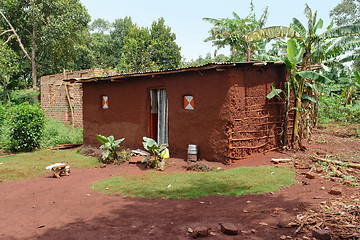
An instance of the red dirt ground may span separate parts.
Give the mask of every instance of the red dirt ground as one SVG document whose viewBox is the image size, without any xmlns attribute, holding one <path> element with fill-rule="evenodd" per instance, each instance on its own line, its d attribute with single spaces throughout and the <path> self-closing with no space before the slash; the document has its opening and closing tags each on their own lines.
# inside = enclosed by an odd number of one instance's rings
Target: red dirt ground
<svg viewBox="0 0 360 240">
<path fill-rule="evenodd" d="M 35 179 L 0 183 L 0 239 L 178 239 L 191 239 L 188 229 L 203 226 L 211 229 L 211 234 L 204 238 L 213 239 L 282 239 L 285 235 L 289 239 L 303 239 L 304 233 L 295 235 L 295 228 L 289 228 L 283 227 L 298 215 L 328 199 L 338 197 L 328 194 L 329 190 L 334 186 L 340 187 L 343 191 L 342 197 L 357 196 L 359 188 L 350 187 L 337 182 L 332 182 L 324 178 L 318 178 L 314 180 L 306 179 L 301 173 L 309 170 L 297 170 L 297 176 L 298 184 L 271 194 L 234 197 L 213 196 L 187 200 L 167 199 L 143 199 L 118 195 L 103 195 L 88 188 L 93 181 L 119 174 L 139 175 L 145 172 L 133 164 L 124 164 L 119 166 L 109 166 L 105 168 L 87 169 L 72 169 L 69 177 L 65 176 L 58 179 L 47 176 Z M 265 154 L 260 154 L 227 166 L 216 163 L 207 163 L 212 166 L 220 166 L 225 169 L 240 166 L 253 166 L 269 164 L 272 158 L 287 158 L 294 153 L 284 153 L 272 152 Z M 228 236 L 221 233 L 219 223 L 234 223 L 240 231 L 238 236 Z M 337 150 L 334 144 L 320 144 L 315 142 L 308 146 L 307 154 L 318 149 L 327 150 L 333 153 Z M 184 162 L 179 159 L 170 159 L 166 171 L 183 171 Z M 355 138 L 355 142 L 350 145 L 360 151 L 360 140 Z M 319 137 L 323 133 L 317 132 L 313 138 Z M 311 183 L 305 186 L 302 182 Z M 331 137 L 337 137 L 333 133 Z"/>
</svg>

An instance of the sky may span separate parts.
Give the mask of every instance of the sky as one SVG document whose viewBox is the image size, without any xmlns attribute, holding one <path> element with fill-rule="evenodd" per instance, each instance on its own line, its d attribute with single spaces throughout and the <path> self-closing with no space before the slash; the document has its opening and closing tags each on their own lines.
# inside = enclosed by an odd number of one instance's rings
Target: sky
<svg viewBox="0 0 360 240">
<path fill-rule="evenodd" d="M 116 19 L 123 18 L 127 16 L 131 17 L 133 22 L 142 27 L 150 27 L 153 21 L 157 20 L 161 17 L 165 18 L 165 25 L 171 27 L 171 31 L 176 34 L 176 42 L 181 48 L 181 56 L 187 60 L 196 59 L 201 55 L 205 57 L 207 53 L 213 54 L 216 48 L 209 42 L 203 42 L 209 36 L 208 32 L 213 25 L 201 19 L 205 17 L 216 18 L 232 18 L 232 12 L 236 12 L 240 17 L 244 17 L 248 15 L 250 10 L 250 0 L 190 0 L 173 1 L 165 0 L 80 0 L 87 9 L 93 21 L 99 17 L 112 22 Z M 253 0 L 256 15 L 258 19 L 263 12 L 266 6 L 268 6 L 268 18 L 266 26 L 289 26 L 293 17 L 298 18 L 305 26 L 306 20 L 304 14 L 305 4 L 309 5 L 313 12 L 318 11 L 318 18 L 323 18 L 325 30 L 331 20 L 328 13 L 342 0 Z M 224 49 L 217 52 L 229 56 L 229 49 Z"/>
</svg>

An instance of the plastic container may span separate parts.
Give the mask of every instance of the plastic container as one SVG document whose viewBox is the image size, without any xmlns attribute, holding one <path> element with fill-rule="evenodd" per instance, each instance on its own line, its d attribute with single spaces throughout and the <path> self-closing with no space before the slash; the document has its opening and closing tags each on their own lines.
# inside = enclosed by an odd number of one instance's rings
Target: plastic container
<svg viewBox="0 0 360 240">
<path fill-rule="evenodd" d="M 188 154 L 197 155 L 198 153 L 198 145 L 190 144 L 188 146 Z"/>
</svg>

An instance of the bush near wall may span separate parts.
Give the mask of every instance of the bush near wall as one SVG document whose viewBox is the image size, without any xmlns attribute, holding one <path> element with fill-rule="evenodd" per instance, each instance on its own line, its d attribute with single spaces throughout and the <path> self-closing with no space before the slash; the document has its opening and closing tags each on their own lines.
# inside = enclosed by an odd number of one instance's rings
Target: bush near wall
<svg viewBox="0 0 360 240">
<path fill-rule="evenodd" d="M 10 96 L 10 100 L 11 104 L 15 104 L 16 105 L 26 102 L 30 103 L 32 105 L 36 104 L 40 104 L 39 98 L 40 94 L 40 92 L 39 91 L 35 91 L 31 89 L 22 89 L 20 90 L 15 90 L 11 91 Z"/>
<path fill-rule="evenodd" d="M 40 147 L 41 139 L 43 135 L 45 116 L 43 110 L 36 106 L 33 106 L 27 103 L 19 104 L 8 109 L 6 113 L 6 118 L 3 123 L 2 130 L 2 144 L 4 149 L 8 151 L 15 152 L 27 152 L 35 150 L 36 148 Z"/>
<path fill-rule="evenodd" d="M 72 128 L 72 127 L 52 118 L 46 118 L 45 122 L 44 135 L 41 145 L 42 148 L 46 148 L 54 146 L 61 144 L 73 144 L 82 143 L 83 141 L 82 128 L 75 128 L 73 133 Z"/>
</svg>

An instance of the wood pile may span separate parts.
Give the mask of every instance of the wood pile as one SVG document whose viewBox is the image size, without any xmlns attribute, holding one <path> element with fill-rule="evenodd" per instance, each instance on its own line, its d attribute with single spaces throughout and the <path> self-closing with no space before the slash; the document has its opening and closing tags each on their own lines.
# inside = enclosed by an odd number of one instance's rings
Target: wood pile
<svg viewBox="0 0 360 240">
<path fill-rule="evenodd" d="M 344 199 L 340 198 L 336 200 L 329 200 L 322 204 L 322 208 L 317 211 L 310 210 L 307 214 L 303 215 L 298 215 L 294 223 L 290 223 L 291 226 L 297 225 L 296 233 L 308 233 L 315 229 L 323 229 L 329 232 L 331 236 L 331 239 L 360 239 L 360 193 L 357 199 L 353 197 L 348 199 Z"/>
</svg>

